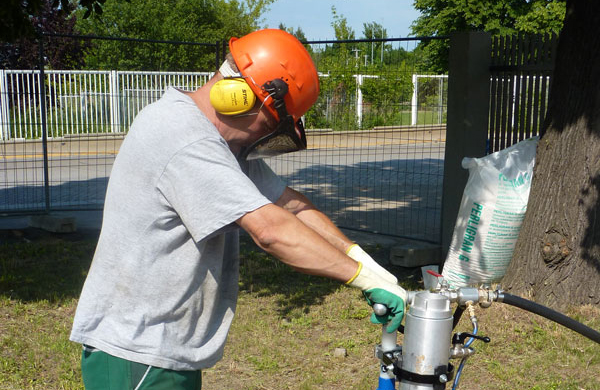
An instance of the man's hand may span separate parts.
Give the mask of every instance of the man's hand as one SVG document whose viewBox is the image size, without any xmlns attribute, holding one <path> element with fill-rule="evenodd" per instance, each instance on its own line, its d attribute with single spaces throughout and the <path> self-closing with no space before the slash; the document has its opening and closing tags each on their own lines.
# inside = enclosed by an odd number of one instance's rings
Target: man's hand
<svg viewBox="0 0 600 390">
<path fill-rule="evenodd" d="M 379 316 L 373 313 L 371 317 L 371 322 L 381 324 L 387 324 L 386 331 L 391 333 L 398 329 L 401 323 L 404 313 L 404 303 L 407 297 L 407 293 L 404 289 L 397 285 L 381 279 L 379 275 L 359 262 L 359 267 L 354 277 L 347 281 L 346 284 L 361 289 L 369 305 L 377 303 L 385 305 L 388 309 L 387 315 Z"/>
<path fill-rule="evenodd" d="M 388 282 L 396 285 L 398 281 L 396 277 L 380 265 L 368 254 L 357 244 L 353 244 L 347 249 L 346 254 L 357 262 L 361 262 L 363 266 L 368 268 L 375 273 L 382 279 Z"/>
</svg>

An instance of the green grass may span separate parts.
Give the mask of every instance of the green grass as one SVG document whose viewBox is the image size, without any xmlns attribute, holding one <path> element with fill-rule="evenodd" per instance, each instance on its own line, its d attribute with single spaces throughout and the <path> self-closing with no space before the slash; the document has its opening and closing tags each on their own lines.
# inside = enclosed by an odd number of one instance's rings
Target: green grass
<svg viewBox="0 0 600 390">
<path fill-rule="evenodd" d="M 293 390 L 333 389 L 373 389 L 377 386 L 378 362 L 373 356 L 373 348 L 380 338 L 381 327 L 369 323 L 370 311 L 359 292 L 329 280 L 297 274 L 284 265 L 259 251 L 251 243 L 243 242 L 239 302 L 223 360 L 203 374 L 204 389 Z M 0 390 L 45 389 L 82 389 L 79 366 L 80 346 L 67 341 L 78 296 L 95 247 L 95 239 L 82 237 L 74 240 L 68 236 L 40 235 L 30 242 L 23 242 L 26 237 L 4 234 L 0 247 Z M 575 333 L 544 319 L 505 305 L 496 304 L 490 309 L 477 309 L 481 334 L 491 337 L 491 344 L 475 343 L 477 354 L 468 361 L 462 376 L 460 390 L 548 389 L 565 390 L 600 390 L 600 347 Z M 600 328 L 600 308 L 586 306 L 572 309 L 568 314 L 594 328 Z M 407 287 L 414 288 L 419 285 L 406 270 L 393 269 Z M 334 356 L 335 348 L 346 348 L 347 357 Z M 470 330 L 464 317 L 457 330 Z M 376 254 L 379 248 L 368 248 Z"/>
</svg>

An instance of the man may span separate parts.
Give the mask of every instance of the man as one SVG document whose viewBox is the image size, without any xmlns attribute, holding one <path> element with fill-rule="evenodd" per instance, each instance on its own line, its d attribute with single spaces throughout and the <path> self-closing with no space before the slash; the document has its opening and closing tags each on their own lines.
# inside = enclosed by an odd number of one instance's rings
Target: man
<svg viewBox="0 0 600 390">
<path fill-rule="evenodd" d="M 200 389 L 201 369 L 211 367 L 222 357 L 225 340 L 235 311 L 238 289 L 238 226 L 247 231 L 259 247 L 301 272 L 337 279 L 362 290 L 369 304 L 382 303 L 389 307 L 389 314 L 371 319 L 380 323 L 390 322 L 387 330 L 394 331 L 399 325 L 403 314 L 405 294 L 395 278 L 355 245 L 301 194 L 285 186 L 260 158 L 306 148 L 306 140 L 300 118 L 316 100 L 319 92 L 317 73 L 309 54 L 295 37 L 280 30 L 261 30 L 230 42 L 230 57 L 212 79 L 198 90 L 189 93 L 170 88 L 160 100 L 141 111 L 133 123 L 114 163 L 107 191 L 102 229 L 96 251 L 76 312 L 70 340 L 84 344 L 82 372 L 86 389 Z"/>
</svg>

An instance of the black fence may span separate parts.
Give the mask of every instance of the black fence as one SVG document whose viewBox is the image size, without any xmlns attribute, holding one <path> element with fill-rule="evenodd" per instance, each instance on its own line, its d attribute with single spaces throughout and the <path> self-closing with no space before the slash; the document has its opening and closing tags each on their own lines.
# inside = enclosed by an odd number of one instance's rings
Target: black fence
<svg viewBox="0 0 600 390">
<path fill-rule="evenodd" d="M 417 47 L 423 38 L 380 40 L 322 41 L 306 43 L 320 74 L 321 94 L 316 104 L 305 116 L 309 148 L 304 151 L 269 159 L 268 163 L 290 186 L 303 192 L 341 227 L 439 243 L 444 150 L 447 85 L 445 76 L 428 74 L 423 68 Z M 222 62 L 227 48 L 225 42 L 203 43 L 47 35 L 40 50 L 40 60 L 46 65 L 36 70 L 18 71 L 2 70 L 0 76 L 0 123 L 2 131 L 0 163 L 0 213 L 6 215 L 101 209 L 113 160 L 136 112 L 160 97 L 168 85 L 191 90 L 201 86 Z M 76 42 L 87 49 L 87 59 L 73 70 L 50 70 L 45 52 L 57 42 Z"/>
<path fill-rule="evenodd" d="M 558 39 L 557 35 L 520 35 L 496 37 L 492 39 L 492 54 L 490 71 L 491 75 L 489 140 L 490 138 L 489 152 L 493 152 L 503 149 L 520 141 L 537 135 L 541 135 L 543 122 L 546 112 L 552 72 Z"/>
</svg>

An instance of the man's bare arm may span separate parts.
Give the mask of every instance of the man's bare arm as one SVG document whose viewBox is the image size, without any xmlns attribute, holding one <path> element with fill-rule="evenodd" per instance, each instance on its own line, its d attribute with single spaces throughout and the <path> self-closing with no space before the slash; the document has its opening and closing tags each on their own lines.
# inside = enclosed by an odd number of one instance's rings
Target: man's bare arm
<svg viewBox="0 0 600 390">
<path fill-rule="evenodd" d="M 242 228 L 248 232 L 256 244 L 261 248 L 297 270 L 304 273 L 332 278 L 344 282 L 350 280 L 356 273 L 358 269 L 357 263 L 331 244 L 315 231 L 303 223 L 293 214 L 274 204 L 268 204 L 241 217 L 237 222 Z"/>
<path fill-rule="evenodd" d="M 326 215 L 319 210 L 302 194 L 288 187 L 287 187 L 282 195 L 275 204 L 294 214 L 305 224 L 320 235 L 340 251 L 346 252 L 353 242 L 340 231 Z"/>
</svg>

